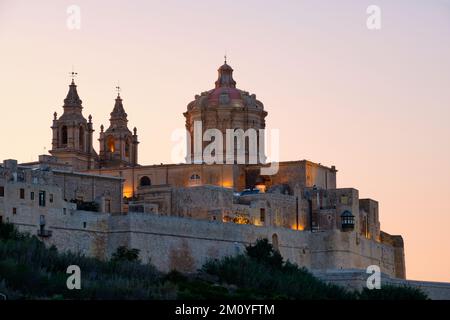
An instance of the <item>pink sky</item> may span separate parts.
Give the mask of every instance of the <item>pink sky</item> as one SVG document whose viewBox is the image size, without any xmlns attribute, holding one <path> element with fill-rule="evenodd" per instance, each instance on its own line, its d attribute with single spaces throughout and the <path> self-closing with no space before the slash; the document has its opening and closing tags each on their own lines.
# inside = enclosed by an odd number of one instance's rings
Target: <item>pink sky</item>
<svg viewBox="0 0 450 320">
<path fill-rule="evenodd" d="M 107 124 L 114 103 L 115 87 L 119 80 L 130 127 L 137 126 L 140 140 L 140 164 L 169 163 L 173 144 L 170 139 L 173 130 L 184 127 L 183 111 L 196 94 L 212 88 L 225 51 L 233 68 L 238 87 L 256 94 L 268 110 L 267 127 L 280 129 L 282 160 L 307 159 L 327 165 L 336 165 L 338 170 L 338 186 L 358 188 L 361 196 L 379 200 L 382 229 L 390 233 L 403 235 L 405 241 L 407 277 L 412 279 L 450 281 L 450 33 L 450 1 L 439 0 L 315 1 L 173 1 L 34 1 L 0 0 L 0 82 L 2 125 L 0 129 L 1 159 L 13 158 L 28 162 L 50 148 L 52 113 L 61 113 L 63 100 L 67 92 L 72 64 L 80 75 L 76 80 L 86 116 L 92 114 L 97 136 L 101 124 Z M 366 7 L 373 4 L 380 6 L 382 13 L 382 28 L 378 32 L 366 29 Z M 73 4 L 81 7 L 81 30 L 68 30 L 66 8 Z"/>
</svg>

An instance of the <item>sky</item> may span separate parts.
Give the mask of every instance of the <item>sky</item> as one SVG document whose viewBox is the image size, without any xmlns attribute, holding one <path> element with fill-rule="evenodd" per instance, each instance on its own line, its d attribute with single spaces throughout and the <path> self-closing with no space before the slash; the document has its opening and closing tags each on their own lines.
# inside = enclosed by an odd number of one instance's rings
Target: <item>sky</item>
<svg viewBox="0 0 450 320">
<path fill-rule="evenodd" d="M 17 159 L 22 162 L 32 161 L 50 149 L 53 112 L 62 113 L 63 100 L 67 93 L 72 67 L 78 74 L 76 81 L 86 117 L 92 113 L 96 138 L 101 124 L 107 125 L 116 94 L 115 87 L 119 84 L 130 127 L 138 127 L 140 164 L 171 163 L 172 131 L 184 128 L 183 112 L 195 95 L 213 88 L 225 52 L 239 88 L 256 94 L 268 110 L 267 129 L 280 129 L 280 160 L 309 160 L 338 168 L 338 187 L 353 187 L 359 190 L 361 197 L 379 200 L 382 231 L 403 236 L 405 243 L 407 279 L 450 281 L 450 0 L 353 0 L 267 1 L 259 0 L 223 1 L 201 0 L 127 1 L 49 1 L 0 0 L 0 107 L 2 123 L 0 127 L 0 159 Z M 381 29 L 369 30 L 366 23 L 369 16 L 365 9 L 375 4 L 381 9 Z M 69 29 L 67 8 L 73 4 L 80 8 L 80 29 Z"/>
</svg>

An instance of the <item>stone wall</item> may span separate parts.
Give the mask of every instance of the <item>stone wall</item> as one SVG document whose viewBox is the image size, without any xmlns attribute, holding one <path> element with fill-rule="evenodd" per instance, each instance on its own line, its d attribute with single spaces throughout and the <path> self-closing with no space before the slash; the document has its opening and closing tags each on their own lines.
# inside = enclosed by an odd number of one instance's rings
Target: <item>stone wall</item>
<svg viewBox="0 0 450 320">
<path fill-rule="evenodd" d="M 408 280 L 391 277 L 386 274 L 381 274 L 381 288 L 384 285 L 409 286 L 418 288 L 424 291 L 430 299 L 437 300 L 450 300 L 450 283 L 424 281 Z M 328 270 L 324 272 L 314 272 L 315 276 L 324 281 L 345 287 L 354 290 L 360 290 L 366 286 L 367 279 L 370 275 L 365 270 L 355 269 L 350 269 L 346 270 Z"/>
</svg>

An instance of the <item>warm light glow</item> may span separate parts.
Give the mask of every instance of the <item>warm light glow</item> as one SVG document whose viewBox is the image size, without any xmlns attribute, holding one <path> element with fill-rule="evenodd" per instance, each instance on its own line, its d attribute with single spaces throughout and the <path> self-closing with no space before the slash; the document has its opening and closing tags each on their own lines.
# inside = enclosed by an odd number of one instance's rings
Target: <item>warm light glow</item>
<svg viewBox="0 0 450 320">
<path fill-rule="evenodd" d="M 297 227 L 297 224 L 295 224 L 290 228 L 294 230 L 303 231 L 305 229 L 303 225 L 299 224 Z"/>
<path fill-rule="evenodd" d="M 222 187 L 227 188 L 231 188 L 233 187 L 233 183 L 231 182 L 232 181 L 226 180 L 222 182 Z"/>
<path fill-rule="evenodd" d="M 123 190 L 123 196 L 129 198 L 133 196 L 133 189 L 132 187 L 128 185 L 124 185 Z"/>
<path fill-rule="evenodd" d="M 258 189 L 261 193 L 265 193 L 266 189 L 266 186 L 264 184 L 260 184 L 255 186 L 257 190 Z"/>
</svg>

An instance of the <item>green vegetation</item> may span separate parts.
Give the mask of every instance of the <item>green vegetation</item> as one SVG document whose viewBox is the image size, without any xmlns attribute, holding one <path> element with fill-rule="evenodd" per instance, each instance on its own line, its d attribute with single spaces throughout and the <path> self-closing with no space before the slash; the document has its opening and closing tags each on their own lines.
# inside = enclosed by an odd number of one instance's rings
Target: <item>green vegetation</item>
<svg viewBox="0 0 450 320">
<path fill-rule="evenodd" d="M 112 255 L 112 259 L 111 260 L 115 262 L 125 261 L 134 262 L 140 262 L 139 258 L 139 254 L 140 250 L 136 249 L 129 249 L 123 246 L 121 246 L 117 248 L 116 252 Z"/>
<path fill-rule="evenodd" d="M 365 299 L 426 299 L 426 294 L 415 288 L 385 286 L 380 290 L 364 290 L 360 292 L 349 291 L 337 286 L 324 283 L 315 277 L 305 269 L 284 261 L 280 254 L 274 250 L 268 240 L 260 240 L 253 246 L 247 247 L 245 254 L 209 261 L 194 275 L 184 275 L 176 271 L 163 274 L 149 263 L 143 265 L 139 260 L 139 250 L 119 247 L 109 262 L 70 253 L 59 253 L 55 247 L 48 248 L 36 237 L 19 233 L 12 225 L 0 223 L 0 291 L 10 299 Z M 78 265 L 82 273 L 81 290 L 68 290 L 66 284 L 69 275 L 66 271 L 69 265 Z"/>
</svg>

